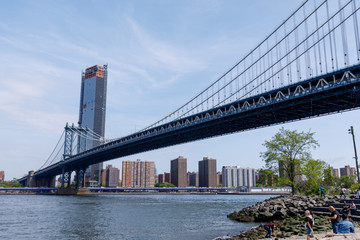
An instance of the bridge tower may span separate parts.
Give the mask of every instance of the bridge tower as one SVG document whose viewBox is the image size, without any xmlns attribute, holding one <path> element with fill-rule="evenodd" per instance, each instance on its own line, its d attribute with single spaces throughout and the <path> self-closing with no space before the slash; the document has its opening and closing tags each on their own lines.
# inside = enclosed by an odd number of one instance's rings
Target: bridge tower
<svg viewBox="0 0 360 240">
<path fill-rule="evenodd" d="M 73 123 L 70 127 L 66 122 L 65 131 L 64 142 L 64 146 L 63 161 L 66 162 L 67 158 L 73 156 L 73 152 L 76 146 L 73 146 L 73 145 L 76 135 L 77 135 L 79 139 L 81 136 L 87 136 L 88 129 L 83 128 L 79 127 L 75 127 Z M 73 169 L 68 168 L 65 163 L 63 166 L 62 173 L 61 188 L 64 188 L 65 183 L 67 183 L 67 187 L 70 187 L 72 170 L 73 171 L 75 169 Z M 81 184 L 82 187 L 84 185 L 84 181 L 83 177 L 84 175 L 85 169 L 83 169 L 77 168 L 76 170 L 75 168 L 76 176 L 76 189 Z"/>
</svg>

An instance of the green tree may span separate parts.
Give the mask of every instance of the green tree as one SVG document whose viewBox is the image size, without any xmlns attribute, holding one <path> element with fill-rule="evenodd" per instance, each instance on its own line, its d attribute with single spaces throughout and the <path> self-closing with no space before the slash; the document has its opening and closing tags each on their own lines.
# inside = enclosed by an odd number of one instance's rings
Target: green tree
<svg viewBox="0 0 360 240">
<path fill-rule="evenodd" d="M 9 188 L 17 188 L 24 187 L 18 182 L 0 182 L 0 187 Z"/>
<path fill-rule="evenodd" d="M 326 169 L 324 169 L 323 185 L 329 187 L 335 186 L 336 184 L 336 178 L 333 174 L 331 169 L 329 165 Z"/>
<path fill-rule="evenodd" d="M 341 176 L 339 180 L 339 185 L 346 188 L 350 188 L 354 183 L 355 185 L 355 181 L 356 177 L 353 175 L 349 175 L 351 176 Z"/>
<path fill-rule="evenodd" d="M 304 177 L 305 177 L 304 181 L 304 185 L 306 193 L 306 194 L 310 195 L 311 194 L 319 194 L 320 192 L 320 187 L 322 180 L 323 180 L 325 171 L 328 167 L 328 165 L 323 161 L 319 160 L 309 159 L 310 160 L 306 161 L 302 167 L 301 171 Z"/>
<path fill-rule="evenodd" d="M 258 170 L 259 176 L 259 178 L 257 182 L 256 183 L 257 186 L 267 186 L 265 187 L 272 186 L 276 186 L 277 184 L 276 179 L 277 181 L 277 177 L 273 171 L 268 169 L 260 169 Z"/>
<path fill-rule="evenodd" d="M 279 174 L 279 178 L 280 184 L 291 186 L 292 190 L 292 195 L 296 193 L 297 182 L 296 181 L 297 177 L 302 175 L 301 169 L 308 161 L 312 159 L 310 150 L 320 146 L 313 136 L 316 133 L 308 132 L 301 132 L 299 133 L 295 130 L 293 131 L 282 128 L 273 136 L 271 140 L 267 141 L 262 145 L 266 147 L 266 152 L 261 153 L 261 156 L 265 162 L 267 169 L 271 170 L 275 173 Z"/>
<path fill-rule="evenodd" d="M 157 183 L 153 186 L 156 187 L 163 188 L 166 187 L 164 188 L 170 187 L 174 187 L 176 186 L 170 183 L 164 182 L 166 183 Z"/>
</svg>

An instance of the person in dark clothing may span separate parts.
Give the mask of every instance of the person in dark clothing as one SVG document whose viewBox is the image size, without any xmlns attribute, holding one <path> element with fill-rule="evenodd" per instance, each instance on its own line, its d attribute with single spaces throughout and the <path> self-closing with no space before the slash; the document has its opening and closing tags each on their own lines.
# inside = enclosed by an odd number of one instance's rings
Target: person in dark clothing
<svg viewBox="0 0 360 240">
<path fill-rule="evenodd" d="M 350 207 L 346 202 L 345 200 L 344 202 L 343 209 L 341 210 L 341 214 L 349 214 L 350 210 L 349 207 Z"/>
<path fill-rule="evenodd" d="M 307 231 L 307 240 L 310 240 L 311 236 L 312 238 L 314 234 L 313 233 L 313 218 L 309 210 L 307 210 L 305 211 L 306 219 L 305 217 L 306 226 L 305 224 Z"/>
<path fill-rule="evenodd" d="M 329 206 L 329 209 L 331 213 L 329 218 L 328 216 L 327 219 L 327 220 L 331 220 L 332 227 L 333 231 L 333 233 L 337 234 L 338 232 L 338 224 L 340 221 L 340 215 L 338 211 L 336 210 L 335 209 L 333 206 Z"/>
<path fill-rule="evenodd" d="M 274 230 L 274 228 L 276 228 L 275 224 L 272 222 L 266 224 L 265 223 L 264 228 L 267 232 L 267 233 L 265 237 L 266 238 L 271 238 L 271 234 Z"/>
</svg>

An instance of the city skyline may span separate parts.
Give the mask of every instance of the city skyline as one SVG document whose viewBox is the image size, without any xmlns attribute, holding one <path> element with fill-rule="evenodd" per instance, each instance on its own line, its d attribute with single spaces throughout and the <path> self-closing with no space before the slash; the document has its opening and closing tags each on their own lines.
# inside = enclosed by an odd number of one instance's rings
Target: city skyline
<svg viewBox="0 0 360 240">
<path fill-rule="evenodd" d="M 106 138 L 118 138 L 148 126 L 181 105 L 206 87 L 239 60 L 287 17 L 301 2 L 284 0 L 270 3 L 264 0 L 255 2 L 247 1 L 208 1 L 206 5 L 201 1 L 188 1 L 172 3 L 150 1 L 142 3 L 109 1 L 105 4 L 100 3 L 86 4 L 82 2 L 63 4 L 59 2 L 35 1 L 23 1 L 5 2 L 0 10 L 0 49 L 3 54 L 0 65 L 5 74 L 0 77 L 0 116 L 2 120 L 1 130 L 3 137 L 0 141 L 3 153 L 0 162 L 0 168 L 6 171 L 6 180 L 21 177 L 30 170 L 37 170 L 47 159 L 60 136 L 66 123 L 77 123 L 81 70 L 95 64 L 109 63 L 107 118 L 106 123 Z M 224 165 L 241 166 L 260 168 L 265 165 L 259 156 L 264 149 L 262 144 L 276 133 L 281 126 L 273 126 L 175 146 L 110 161 L 104 163 L 120 166 L 122 161 L 141 159 L 145 161 L 154 161 L 159 173 L 170 167 L 168 160 L 181 155 L 188 159 L 188 171 L 194 171 L 197 167 L 197 162 L 205 156 L 217 159 L 217 169 Z M 348 112 L 285 124 L 285 128 L 301 131 L 314 131 L 321 148 L 313 151 L 313 156 L 324 161 L 337 168 L 347 165 L 354 165 L 352 140 L 346 129 L 354 125 L 356 141 L 360 140 L 359 110 Z M 97 10 L 107 16 L 101 21 L 97 21 L 85 13 Z"/>
</svg>

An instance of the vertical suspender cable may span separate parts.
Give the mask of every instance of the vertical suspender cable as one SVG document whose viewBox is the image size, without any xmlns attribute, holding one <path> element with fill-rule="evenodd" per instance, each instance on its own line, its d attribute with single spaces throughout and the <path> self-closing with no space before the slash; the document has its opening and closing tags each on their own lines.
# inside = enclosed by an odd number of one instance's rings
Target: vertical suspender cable
<svg viewBox="0 0 360 240">
<path fill-rule="evenodd" d="M 335 57 L 336 69 L 337 70 L 339 69 L 338 58 L 337 49 L 336 34 L 336 28 L 333 32 L 333 36 L 334 42 L 333 40 L 334 46 L 334 52 Z M 334 28 L 335 24 L 334 21 L 334 17 L 332 20 L 332 26 L 333 24 L 332 28 Z"/>
<path fill-rule="evenodd" d="M 353 13 L 354 28 L 355 36 L 356 48 L 357 56 L 357 60 L 360 61 L 360 46 L 359 29 L 357 17 L 356 7 L 356 3 L 354 0 L 352 6 L 353 10 L 354 14 Z"/>
<path fill-rule="evenodd" d="M 270 66 L 270 54 L 272 53 L 269 53 L 269 40 L 266 41 L 267 47 L 267 64 L 265 64 L 265 69 L 269 68 L 267 67 Z M 271 81 L 269 78 L 268 83 L 268 89 L 271 90 Z M 266 81 L 266 77 L 265 75 L 265 79 Z"/>
<path fill-rule="evenodd" d="M 334 62 L 333 49 L 334 51 L 333 46 L 333 42 L 332 35 L 335 33 L 331 31 L 330 21 L 329 21 L 328 22 L 328 28 L 329 36 L 330 46 L 331 62 L 331 67 L 333 71 L 334 69 Z M 328 21 L 330 17 L 329 11 L 328 0 L 326 3 L 327 15 L 327 16 Z"/>
<path fill-rule="evenodd" d="M 287 55 L 286 58 L 286 66 L 287 64 L 286 70 L 286 74 L 288 82 L 289 85 L 289 55 Z M 288 46 L 289 42 L 289 37 L 286 37 L 285 42 L 285 48 L 286 54 L 289 50 Z M 286 29 L 286 22 L 284 25 L 284 36 L 288 35 L 287 34 Z"/>
<path fill-rule="evenodd" d="M 311 64 L 310 51 L 306 51 L 305 54 L 305 58 L 306 70 L 308 77 L 310 77 L 312 76 L 311 71 Z M 304 19 L 306 19 L 304 23 L 305 25 L 305 35 L 308 36 L 308 20 L 305 18 L 307 17 L 306 15 L 305 6 L 303 9 Z M 304 47 L 305 45 L 304 50 L 307 49 L 308 49 L 309 45 L 308 41 L 310 40 L 306 39 L 305 42 Z M 297 64 L 297 72 L 301 71 L 300 70 L 300 65 Z M 298 58 L 298 55 L 297 56 Z"/>
<path fill-rule="evenodd" d="M 348 48 L 347 40 L 346 29 L 345 22 L 341 24 L 341 31 L 343 47 L 344 59 L 344 64 L 346 67 L 349 63 Z M 344 12 L 343 8 L 340 12 L 340 22 L 342 22 L 344 18 Z M 338 1 L 339 5 L 339 8 L 341 8 L 341 4 L 340 0 Z"/>
<path fill-rule="evenodd" d="M 301 79 L 301 75 L 300 60 L 298 56 L 299 56 L 299 47 L 297 47 L 295 51 L 296 65 L 296 77 L 297 79 Z M 295 32 L 295 45 L 298 45 L 299 39 L 298 33 L 298 29 L 296 29 Z M 294 27 L 296 27 L 296 23 L 295 14 L 293 18 Z M 307 64 L 306 62 L 305 64 Z"/>
<path fill-rule="evenodd" d="M 322 70 L 322 58 L 320 44 L 317 44 L 319 57 L 319 65 L 320 73 L 321 75 L 323 71 Z M 315 13 L 316 27 L 318 29 L 319 24 L 318 19 L 318 11 L 316 9 Z M 319 34 L 320 30 L 321 29 L 317 30 L 317 39 L 316 41 L 319 41 L 320 37 L 320 32 Z M 316 8 L 316 0 L 314 0 L 314 4 L 315 10 Z"/>
</svg>

